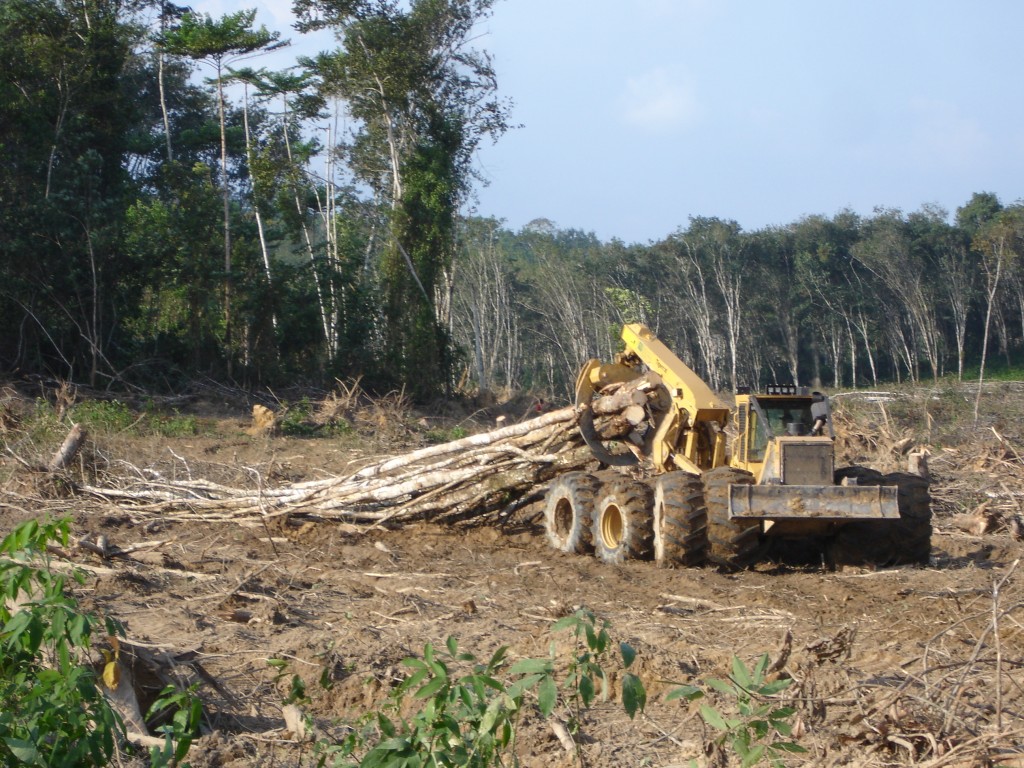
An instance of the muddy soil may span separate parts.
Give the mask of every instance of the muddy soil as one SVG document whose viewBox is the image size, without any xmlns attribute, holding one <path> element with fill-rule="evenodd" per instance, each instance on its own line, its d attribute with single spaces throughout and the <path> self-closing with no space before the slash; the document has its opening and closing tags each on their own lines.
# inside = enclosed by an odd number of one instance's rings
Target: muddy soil
<svg viewBox="0 0 1024 768">
<path fill-rule="evenodd" d="M 402 659 L 455 636 L 461 648 L 484 658 L 506 645 L 512 658 L 546 656 L 553 647 L 562 668 L 574 651 L 570 634 L 551 632 L 553 622 L 584 606 L 609 623 L 612 640 L 629 643 L 639 653 L 633 667 L 648 691 L 647 710 L 632 721 L 624 714 L 615 683 L 621 672 L 611 656 L 612 696 L 583 715 L 579 756 L 567 752 L 549 721 L 527 712 L 520 724 L 516 750 L 525 766 L 653 766 L 738 764 L 732 751 L 719 749 L 692 703 L 664 700 L 673 685 L 727 677 L 734 655 L 750 665 L 765 652 L 794 683 L 784 694 L 796 708 L 794 738 L 808 753 L 785 758 L 788 765 L 1021 765 L 1024 736 L 1024 647 L 1021 574 L 1016 568 L 1024 546 L 1004 531 L 971 536 L 937 517 L 930 565 L 873 570 L 764 562 L 734 575 L 710 569 L 665 569 L 644 561 L 614 567 L 547 548 L 536 504 L 502 526 L 443 527 L 424 523 L 386 531 L 304 518 L 249 524 L 159 520 L 72 495 L 56 499 L 9 480 L 0 505 L 0 531 L 38 513 L 71 513 L 78 536 L 105 536 L 110 547 L 164 542 L 109 560 L 81 548 L 72 557 L 90 573 L 76 594 L 86 608 L 121 619 L 130 642 L 179 684 L 198 683 L 208 730 L 189 755 L 192 766 L 315 765 L 311 741 L 297 742 L 285 725 L 282 708 L 296 674 L 304 681 L 316 738 L 339 738 L 345 722 L 379 708 L 404 674 Z M 109 473 L 159 465 L 198 477 L 235 482 L 290 482 L 338 473 L 351 456 L 368 451 L 350 440 L 255 437 L 244 433 L 245 419 L 223 419 L 203 437 L 97 439 Z M 715 693 L 709 701 L 726 715 L 735 711 L 735 701 Z M 937 482 L 954 482 L 949 466 Z"/>
</svg>

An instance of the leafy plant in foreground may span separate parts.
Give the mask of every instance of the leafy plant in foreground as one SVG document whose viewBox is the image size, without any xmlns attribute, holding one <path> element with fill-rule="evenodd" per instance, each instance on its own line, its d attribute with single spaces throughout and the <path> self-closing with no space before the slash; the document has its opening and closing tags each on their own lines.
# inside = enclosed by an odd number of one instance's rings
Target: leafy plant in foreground
<svg viewBox="0 0 1024 768">
<path fill-rule="evenodd" d="M 426 644 L 422 658 L 406 658 L 402 663 L 410 674 L 393 692 L 385 708 L 365 715 L 340 744 L 317 743 L 321 765 L 356 766 L 363 768 L 411 768 L 441 766 L 478 767 L 520 765 L 514 751 L 517 723 L 524 709 L 534 705 L 543 717 L 551 717 L 560 699 L 554 645 L 548 658 L 528 658 L 509 664 L 506 647 L 499 648 L 486 662 L 460 650 L 456 638 L 449 637 L 443 650 Z M 563 686 L 574 732 L 579 730 L 580 712 L 595 701 L 599 679 L 603 696 L 608 694 L 608 677 L 602 665 L 610 642 L 607 621 L 598 627 L 593 613 L 583 609 L 554 623 L 553 631 L 573 629 L 578 645 Z M 638 677 L 627 674 L 624 679 L 623 704 L 631 718 L 642 709 L 647 696 Z M 636 653 L 624 643 L 620 647 L 625 666 L 631 664 Z M 419 701 L 418 709 L 411 715 L 403 714 Z"/>
<path fill-rule="evenodd" d="M 202 705 L 200 699 L 194 694 L 198 684 L 194 684 L 183 692 L 172 685 L 165 687 L 150 708 L 147 719 L 153 718 L 165 712 L 173 712 L 169 722 L 157 728 L 164 736 L 165 740 L 163 746 L 150 748 L 151 768 L 174 768 L 179 765 L 187 768 L 188 764 L 179 762 L 188 754 L 194 735 L 198 733 L 202 715 Z"/>
<path fill-rule="evenodd" d="M 789 721 L 796 711 L 790 706 L 780 706 L 772 697 L 789 687 L 794 682 L 790 679 L 765 680 L 770 657 L 764 653 L 750 670 L 736 655 L 732 661 L 732 673 L 729 680 L 707 679 L 707 686 L 723 694 L 734 703 L 736 715 L 726 715 L 704 702 L 699 709 L 701 717 L 708 726 L 720 732 L 716 740 L 719 745 L 728 745 L 740 759 L 742 768 L 747 768 L 765 759 L 778 768 L 782 766 L 782 753 L 803 753 L 807 750 L 794 742 L 781 740 L 776 736 L 789 736 L 793 731 Z M 704 692 L 698 687 L 688 685 L 678 687 L 669 692 L 666 700 L 684 699 L 692 701 L 704 697 Z"/>
<path fill-rule="evenodd" d="M 66 545 L 69 534 L 69 519 L 41 524 L 33 520 L 21 524 L 0 543 L 0 763 L 8 765 L 80 767 L 106 765 L 114 752 L 116 739 L 123 731 L 123 723 L 99 690 L 95 672 L 81 661 L 84 653 L 89 649 L 95 620 L 79 611 L 76 601 L 64 594 L 65 577 L 46 568 L 46 548 L 51 541 Z M 121 634 L 120 625 L 108 618 L 105 628 L 108 635 Z M 45 564 L 40 568 L 32 564 L 40 560 Z"/>
<path fill-rule="evenodd" d="M 450 636 L 442 650 L 426 644 L 422 658 L 409 657 L 401 662 L 410 672 L 379 711 L 366 713 L 340 743 L 316 742 L 319 764 L 345 768 L 430 768 L 437 766 L 468 768 L 519 766 L 515 751 L 516 730 L 522 713 L 532 706 L 543 718 L 551 718 L 560 705 L 568 711 L 567 723 L 572 736 L 579 736 L 585 711 L 599 698 L 609 697 L 610 624 L 584 607 L 552 624 L 552 632 L 572 631 L 575 645 L 560 683 L 556 672 L 561 658 L 553 642 L 548 658 L 525 658 L 510 664 L 505 646 L 500 648 L 485 662 L 459 649 L 457 640 Z M 703 698 L 707 687 L 730 699 L 735 712 L 724 713 L 704 702 L 699 709 L 705 724 L 720 732 L 715 742 L 730 749 L 746 768 L 767 759 L 774 766 L 782 766 L 782 754 L 806 752 L 801 745 L 779 738 L 791 735 L 794 707 L 780 706 L 774 697 L 792 684 L 792 679 L 766 680 L 769 657 L 764 654 L 751 669 L 734 656 L 730 680 L 710 679 L 700 686 L 682 685 L 669 692 L 666 700 Z M 623 671 L 621 678 L 621 702 L 630 719 L 645 709 L 647 693 L 640 677 L 628 671 L 637 654 L 626 642 L 618 645 Z M 293 679 L 291 701 L 298 695 L 305 701 L 304 688 Z M 273 666 L 285 667 L 282 661 L 272 660 Z M 583 755 L 577 750 L 577 760 L 583 765 Z"/>
<path fill-rule="evenodd" d="M 568 690 L 568 703 L 571 711 L 570 732 L 575 733 L 579 731 L 581 710 L 590 707 L 597 695 L 597 681 L 601 686 L 601 698 L 606 699 L 608 695 L 608 680 L 605 670 L 607 654 L 610 643 L 609 622 L 603 619 L 598 627 L 596 616 L 589 609 L 583 608 L 555 622 L 553 632 L 572 630 L 576 645 L 574 657 L 570 660 L 568 677 L 564 685 Z M 643 711 L 646 701 L 646 691 L 639 677 L 632 673 L 626 673 L 622 680 L 622 701 L 624 709 L 630 718 Z M 623 666 L 627 670 L 636 658 L 636 651 L 626 643 L 619 643 L 619 649 Z"/>
</svg>

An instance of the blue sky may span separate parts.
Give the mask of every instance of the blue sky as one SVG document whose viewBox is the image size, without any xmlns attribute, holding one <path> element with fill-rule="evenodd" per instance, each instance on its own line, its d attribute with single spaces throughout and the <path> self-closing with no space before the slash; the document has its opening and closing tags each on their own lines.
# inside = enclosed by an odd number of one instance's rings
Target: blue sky
<svg viewBox="0 0 1024 768">
<path fill-rule="evenodd" d="M 476 213 L 502 219 L 514 230 L 537 218 L 631 243 L 658 240 L 687 225 L 690 215 L 735 219 L 746 230 L 794 222 L 807 213 L 831 215 L 844 208 L 868 215 L 877 206 L 914 210 L 934 203 L 952 212 L 976 191 L 994 191 L 1005 204 L 1024 197 L 1024 45 L 1024 3 L 1017 0 L 816 0 L 499 0 L 474 44 L 493 53 L 501 92 L 514 101 L 512 121 L 523 125 L 479 152 L 479 170 L 490 183 L 480 190 Z M 194 0 L 194 9 L 215 15 L 256 6 L 257 21 L 293 40 L 293 46 L 272 59 L 252 61 L 253 66 L 285 67 L 299 55 L 334 46 L 330 35 L 308 40 L 291 29 L 290 0 Z"/>
</svg>

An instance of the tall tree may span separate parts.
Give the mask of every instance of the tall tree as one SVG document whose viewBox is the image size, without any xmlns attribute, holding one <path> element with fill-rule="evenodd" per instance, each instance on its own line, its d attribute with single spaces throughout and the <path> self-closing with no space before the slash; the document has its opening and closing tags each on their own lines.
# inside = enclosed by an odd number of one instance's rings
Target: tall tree
<svg viewBox="0 0 1024 768">
<path fill-rule="evenodd" d="M 231 301 L 232 283 L 231 221 L 230 216 L 230 183 L 228 175 L 225 95 L 224 94 L 225 70 L 232 64 L 255 55 L 271 51 L 288 44 L 279 40 L 280 33 L 267 31 L 265 27 L 253 28 L 256 11 L 252 9 L 229 14 L 215 20 L 207 14 L 186 13 L 177 25 L 158 36 L 158 45 L 167 53 L 185 57 L 210 66 L 214 69 L 220 131 L 220 150 L 223 217 L 224 262 L 223 285 L 223 300 L 225 352 L 229 373 L 233 354 Z"/>
<path fill-rule="evenodd" d="M 752 285 L 750 296 L 753 313 L 759 313 L 768 323 L 749 323 L 747 333 L 758 334 L 763 341 L 767 339 L 766 326 L 774 325 L 779 339 L 778 347 L 788 368 L 790 380 L 795 384 L 801 384 L 801 346 L 808 336 L 807 330 L 803 327 L 806 321 L 806 293 L 798 275 L 798 263 L 793 230 L 784 228 L 770 228 L 753 234 L 753 248 L 757 261 L 750 266 L 748 278 Z M 755 341 L 756 346 L 764 346 Z"/>
<path fill-rule="evenodd" d="M 454 300 L 453 325 L 456 340 L 470 350 L 472 377 L 481 389 L 486 390 L 496 386 L 512 387 L 518 384 L 518 368 L 522 363 L 520 349 L 521 342 L 519 324 L 515 309 L 515 294 L 509 261 L 503 254 L 498 236 L 498 224 L 495 220 L 471 219 L 463 224 L 461 238 L 464 254 L 460 260 Z"/>
<path fill-rule="evenodd" d="M 1024 251 L 1024 206 L 1012 206 L 1000 211 L 980 225 L 971 244 L 981 255 L 986 284 L 986 306 L 977 393 L 974 412 L 975 424 L 978 419 L 988 346 L 989 334 L 993 311 L 1004 274 L 1015 261 L 1019 260 Z"/>
<path fill-rule="evenodd" d="M 938 315 L 937 285 L 931 278 L 936 268 L 931 251 L 916 240 L 913 228 L 899 210 L 881 211 L 868 222 L 864 238 L 854 249 L 854 257 L 875 275 L 881 284 L 888 288 L 899 303 L 898 309 L 908 318 L 917 347 L 923 352 L 929 364 L 933 378 L 936 382 L 940 374 L 943 342 Z M 916 214 L 917 227 L 922 235 L 927 228 L 938 226 L 945 218 L 945 212 L 926 209 Z M 917 378 L 916 371 L 911 370 L 912 378 Z M 917 349 L 913 349 L 912 357 L 916 358 Z"/>
<path fill-rule="evenodd" d="M 341 98 L 357 126 L 352 141 L 339 147 L 356 179 L 370 187 L 389 212 L 389 232 L 379 267 L 384 284 L 385 334 L 390 369 L 418 396 L 427 396 L 450 379 L 450 353 L 447 335 L 451 266 L 455 251 L 456 214 L 471 192 L 473 152 L 486 136 L 496 140 L 507 128 L 507 105 L 496 97 L 497 84 L 489 55 L 470 47 L 473 27 L 489 13 L 494 0 L 412 0 L 408 4 L 387 0 L 294 0 L 299 30 L 334 29 L 342 47 L 308 62 L 321 81 L 322 94 Z"/>
<path fill-rule="evenodd" d="M 0 4 L 0 232 L 0 314 L 13 332 L 0 345 L 0 354 L 68 377 L 85 369 L 93 383 L 102 369 L 109 375 L 114 372 L 108 353 L 122 299 L 129 299 L 119 237 L 130 184 L 124 167 L 132 122 L 137 119 L 137 94 L 130 92 L 125 72 L 129 69 L 138 34 L 121 3 L 114 0 L 11 0 Z"/>
</svg>

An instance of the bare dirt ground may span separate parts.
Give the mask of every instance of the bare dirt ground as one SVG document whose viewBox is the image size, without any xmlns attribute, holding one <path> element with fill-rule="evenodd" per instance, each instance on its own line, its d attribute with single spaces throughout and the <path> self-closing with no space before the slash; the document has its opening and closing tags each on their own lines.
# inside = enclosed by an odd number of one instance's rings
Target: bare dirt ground
<svg viewBox="0 0 1024 768">
<path fill-rule="evenodd" d="M 787 765 L 1024 765 L 1024 591 L 1018 562 L 1024 547 L 1010 532 L 1024 485 L 1024 425 L 997 413 L 967 437 L 936 426 L 939 407 L 964 410 L 958 405 L 918 406 L 848 406 L 839 447 L 848 460 L 898 464 L 909 443 L 931 446 L 936 517 L 930 566 L 839 570 L 766 562 L 749 571 L 727 575 L 710 569 L 664 569 L 642 561 L 614 567 L 547 548 L 536 504 L 502 524 L 447 526 L 419 523 L 392 530 L 299 518 L 248 524 L 153 518 L 131 508 L 72 495 L 56 497 L 23 480 L 30 447 L 12 418 L 3 436 L 9 449 L 0 468 L 0 533 L 31 515 L 71 514 L 76 536 L 105 537 L 110 547 L 142 546 L 126 556 L 105 559 L 82 548 L 72 558 L 89 576 L 75 594 L 86 608 L 124 621 L 129 641 L 170 679 L 199 685 L 208 727 L 189 755 L 193 766 L 315 765 L 310 741 L 296 742 L 281 715 L 293 674 L 304 679 L 318 738 L 341 736 L 343 722 L 379 707 L 404 674 L 400 661 L 454 635 L 462 648 L 484 657 L 506 644 L 513 658 L 571 652 L 569 635 L 551 633 L 551 623 L 584 605 L 609 622 L 613 641 L 626 641 L 639 652 L 634 668 L 648 688 L 647 711 L 630 721 L 615 698 L 592 707 L 583 721 L 581 756 L 587 766 L 651 766 L 731 764 L 691 704 L 663 701 L 671 685 L 728 676 L 733 655 L 749 664 L 766 652 L 795 683 L 786 693 L 797 709 L 795 739 L 809 752 L 787 757 Z M 102 466 L 101 481 L 150 468 L 237 485 L 279 484 L 339 474 L 353 458 L 401 452 L 421 438 L 414 429 L 385 441 L 361 436 L 294 438 L 247 435 L 248 409 L 191 403 L 203 424 L 199 435 L 179 437 L 95 434 L 86 453 Z M 538 715 L 525 716 L 516 749 L 526 766 L 580 765 Z M 982 533 L 962 531 L 963 513 L 994 523 Z M 715 704 L 725 712 L 732 703 L 720 697 Z"/>
</svg>

